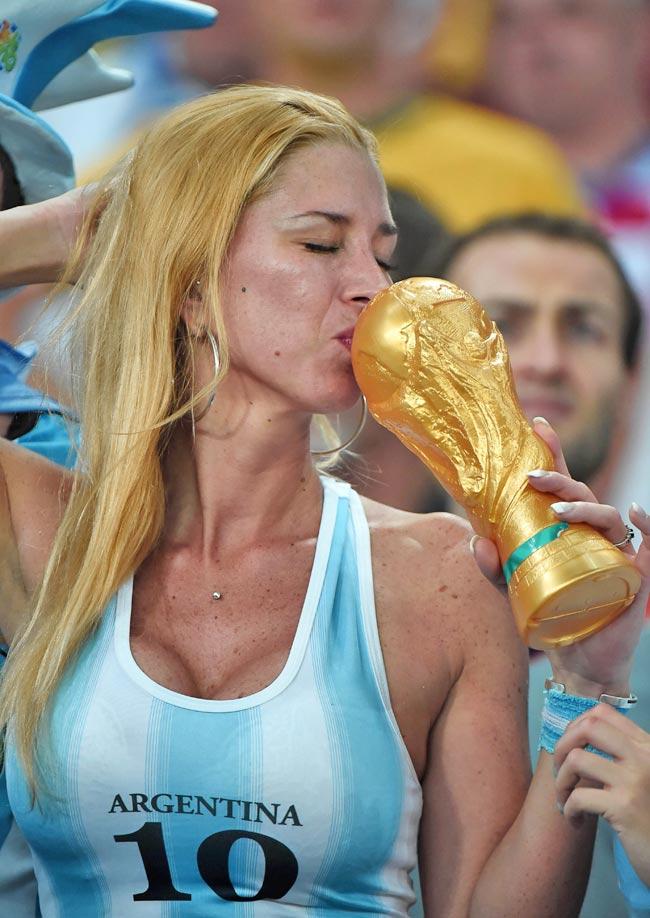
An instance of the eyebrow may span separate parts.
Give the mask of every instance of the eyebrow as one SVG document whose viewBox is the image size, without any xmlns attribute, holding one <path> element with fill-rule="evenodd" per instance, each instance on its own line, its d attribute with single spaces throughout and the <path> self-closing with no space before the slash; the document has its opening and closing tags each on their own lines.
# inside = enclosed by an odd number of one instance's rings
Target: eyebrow
<svg viewBox="0 0 650 918">
<path fill-rule="evenodd" d="M 295 215 L 289 219 L 295 220 L 307 217 L 312 217 L 323 218 L 335 225 L 349 225 L 351 221 L 349 217 L 340 213 L 316 210 L 312 210 L 301 214 Z M 388 236 L 396 236 L 398 233 L 398 227 L 394 224 L 387 222 L 381 222 L 378 227 L 378 231 L 381 235 Z"/>
<path fill-rule="evenodd" d="M 611 318 L 614 314 L 603 304 L 590 300 L 583 300 L 571 299 L 563 301 L 561 309 L 565 312 L 578 312 L 596 314 L 604 318 Z M 522 300 L 514 298 L 510 299 L 506 297 L 485 297 L 482 301 L 483 305 L 489 308 L 500 308 L 530 312 L 534 311 L 538 308 L 536 303 Z"/>
</svg>

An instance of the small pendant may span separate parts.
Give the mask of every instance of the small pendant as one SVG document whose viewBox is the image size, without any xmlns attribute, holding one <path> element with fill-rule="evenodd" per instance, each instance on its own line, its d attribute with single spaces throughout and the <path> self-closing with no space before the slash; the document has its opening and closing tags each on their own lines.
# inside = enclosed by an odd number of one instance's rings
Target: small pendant
<svg viewBox="0 0 650 918">
<path fill-rule="evenodd" d="M 212 599 L 214 601 L 218 600 L 222 598 L 222 594 L 218 591 L 214 591 L 211 595 Z"/>
</svg>

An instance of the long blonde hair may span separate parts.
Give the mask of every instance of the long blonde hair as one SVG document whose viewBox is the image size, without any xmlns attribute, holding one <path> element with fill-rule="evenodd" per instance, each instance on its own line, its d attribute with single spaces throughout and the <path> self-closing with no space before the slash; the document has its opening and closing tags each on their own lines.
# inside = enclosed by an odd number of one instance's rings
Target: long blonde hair
<svg viewBox="0 0 650 918">
<path fill-rule="evenodd" d="M 79 467 L 40 587 L 33 598 L 32 614 L 11 649 L 0 693 L 0 730 L 11 723 L 13 741 L 33 791 L 43 778 L 40 762 L 49 705 L 65 671 L 99 623 L 109 598 L 152 550 L 162 530 L 166 510 L 161 458 L 173 425 L 204 398 L 207 390 L 193 391 L 193 341 L 181 319 L 181 308 L 198 280 L 209 323 L 216 331 L 221 359 L 220 379 L 228 366 L 228 347 L 218 300 L 221 266 L 244 207 L 267 191 L 282 162 L 298 147 L 324 142 L 343 142 L 376 157 L 374 138 L 357 123 L 337 101 L 306 92 L 278 87 L 240 86 L 202 97 L 171 112 L 149 129 L 132 152 L 100 188 L 62 282 L 77 277 L 76 298 L 69 321 L 72 351 L 79 357 L 73 368 L 74 397 L 82 431 Z"/>
</svg>

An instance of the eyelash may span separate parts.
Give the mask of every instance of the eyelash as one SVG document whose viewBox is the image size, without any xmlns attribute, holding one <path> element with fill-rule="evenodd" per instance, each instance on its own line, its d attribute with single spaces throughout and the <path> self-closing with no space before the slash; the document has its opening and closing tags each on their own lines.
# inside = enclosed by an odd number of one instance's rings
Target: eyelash
<svg viewBox="0 0 650 918">
<path fill-rule="evenodd" d="M 330 246 L 322 244 L 306 242 L 308 243 L 303 243 L 304 247 L 309 251 L 322 254 L 334 254 L 340 250 L 340 246 Z M 396 265 L 377 259 L 376 258 L 377 263 L 384 271 L 389 272 L 396 269 Z"/>
</svg>

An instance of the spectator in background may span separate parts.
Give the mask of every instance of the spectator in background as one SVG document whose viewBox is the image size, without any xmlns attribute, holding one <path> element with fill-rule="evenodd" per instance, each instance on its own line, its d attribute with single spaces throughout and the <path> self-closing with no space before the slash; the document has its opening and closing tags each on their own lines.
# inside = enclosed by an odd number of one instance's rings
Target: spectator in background
<svg viewBox="0 0 650 918">
<path fill-rule="evenodd" d="M 410 191 L 432 210 L 453 232 L 464 231 L 497 214 L 540 208 L 559 213 L 577 213 L 582 209 L 578 193 L 561 157 L 544 135 L 520 123 L 463 102 L 424 89 L 429 75 L 422 56 L 416 53 L 433 30 L 436 5 L 416 3 L 412 0 L 358 0 L 354 4 L 333 0 L 316 4 L 308 0 L 277 0 L 272 4 L 260 4 L 257 14 L 263 49 L 263 77 L 270 82 L 303 87 L 335 96 L 375 131 L 379 141 L 381 163 L 388 185 Z"/>
<path fill-rule="evenodd" d="M 424 59 L 432 85 L 445 89 L 455 95 L 468 96 L 473 93 L 484 72 L 487 39 L 492 21 L 494 0 L 443 0 L 435 33 L 424 48 Z"/>
<path fill-rule="evenodd" d="M 650 912 L 650 735 L 607 704 L 600 704 L 586 717 L 571 726 L 558 744 L 555 755 L 557 798 L 566 818 L 577 825 L 585 812 L 602 816 L 616 830 L 615 855 L 619 884 L 630 909 L 630 918 L 637 918 Z M 595 746 L 607 755 L 600 755 L 591 751 Z"/>
<path fill-rule="evenodd" d="M 497 0 L 487 59 L 485 90 L 488 99 L 502 110 L 542 128 L 558 143 L 580 180 L 585 195 L 613 241 L 632 283 L 639 291 L 646 306 L 650 308 L 650 112 L 648 94 L 650 50 L 650 2 L 642 0 Z"/>
<path fill-rule="evenodd" d="M 159 56 L 157 84 L 166 87 L 175 85 L 179 95 L 173 101 L 232 80 L 252 79 L 306 88 L 340 98 L 347 107 L 374 130 L 379 139 L 382 167 L 389 186 L 412 193 L 453 232 L 464 231 L 499 213 L 541 208 L 560 213 L 581 213 L 583 207 L 577 187 L 561 155 L 542 133 L 518 121 L 428 90 L 431 72 L 423 50 L 435 27 L 438 5 L 428 0 L 357 0 L 353 3 L 336 0 L 285 0 L 255 4 L 253 17 L 249 0 L 241 0 L 242 7 L 234 11 L 229 2 L 220 5 L 219 28 L 198 34 L 178 35 L 156 43 Z M 135 142 L 135 134 L 83 178 L 95 178 Z M 225 61 L 222 37 L 227 28 L 231 36 Z"/>
<path fill-rule="evenodd" d="M 575 477 L 586 482 L 603 497 L 607 494 L 607 473 L 610 461 L 624 435 L 626 415 L 631 401 L 639 347 L 640 304 L 604 235 L 586 222 L 535 214 L 497 219 L 456 240 L 438 265 L 439 273 L 476 296 L 500 328 L 506 340 L 519 398 L 529 419 L 542 415 L 553 425 L 561 439 L 566 460 Z"/>
</svg>

